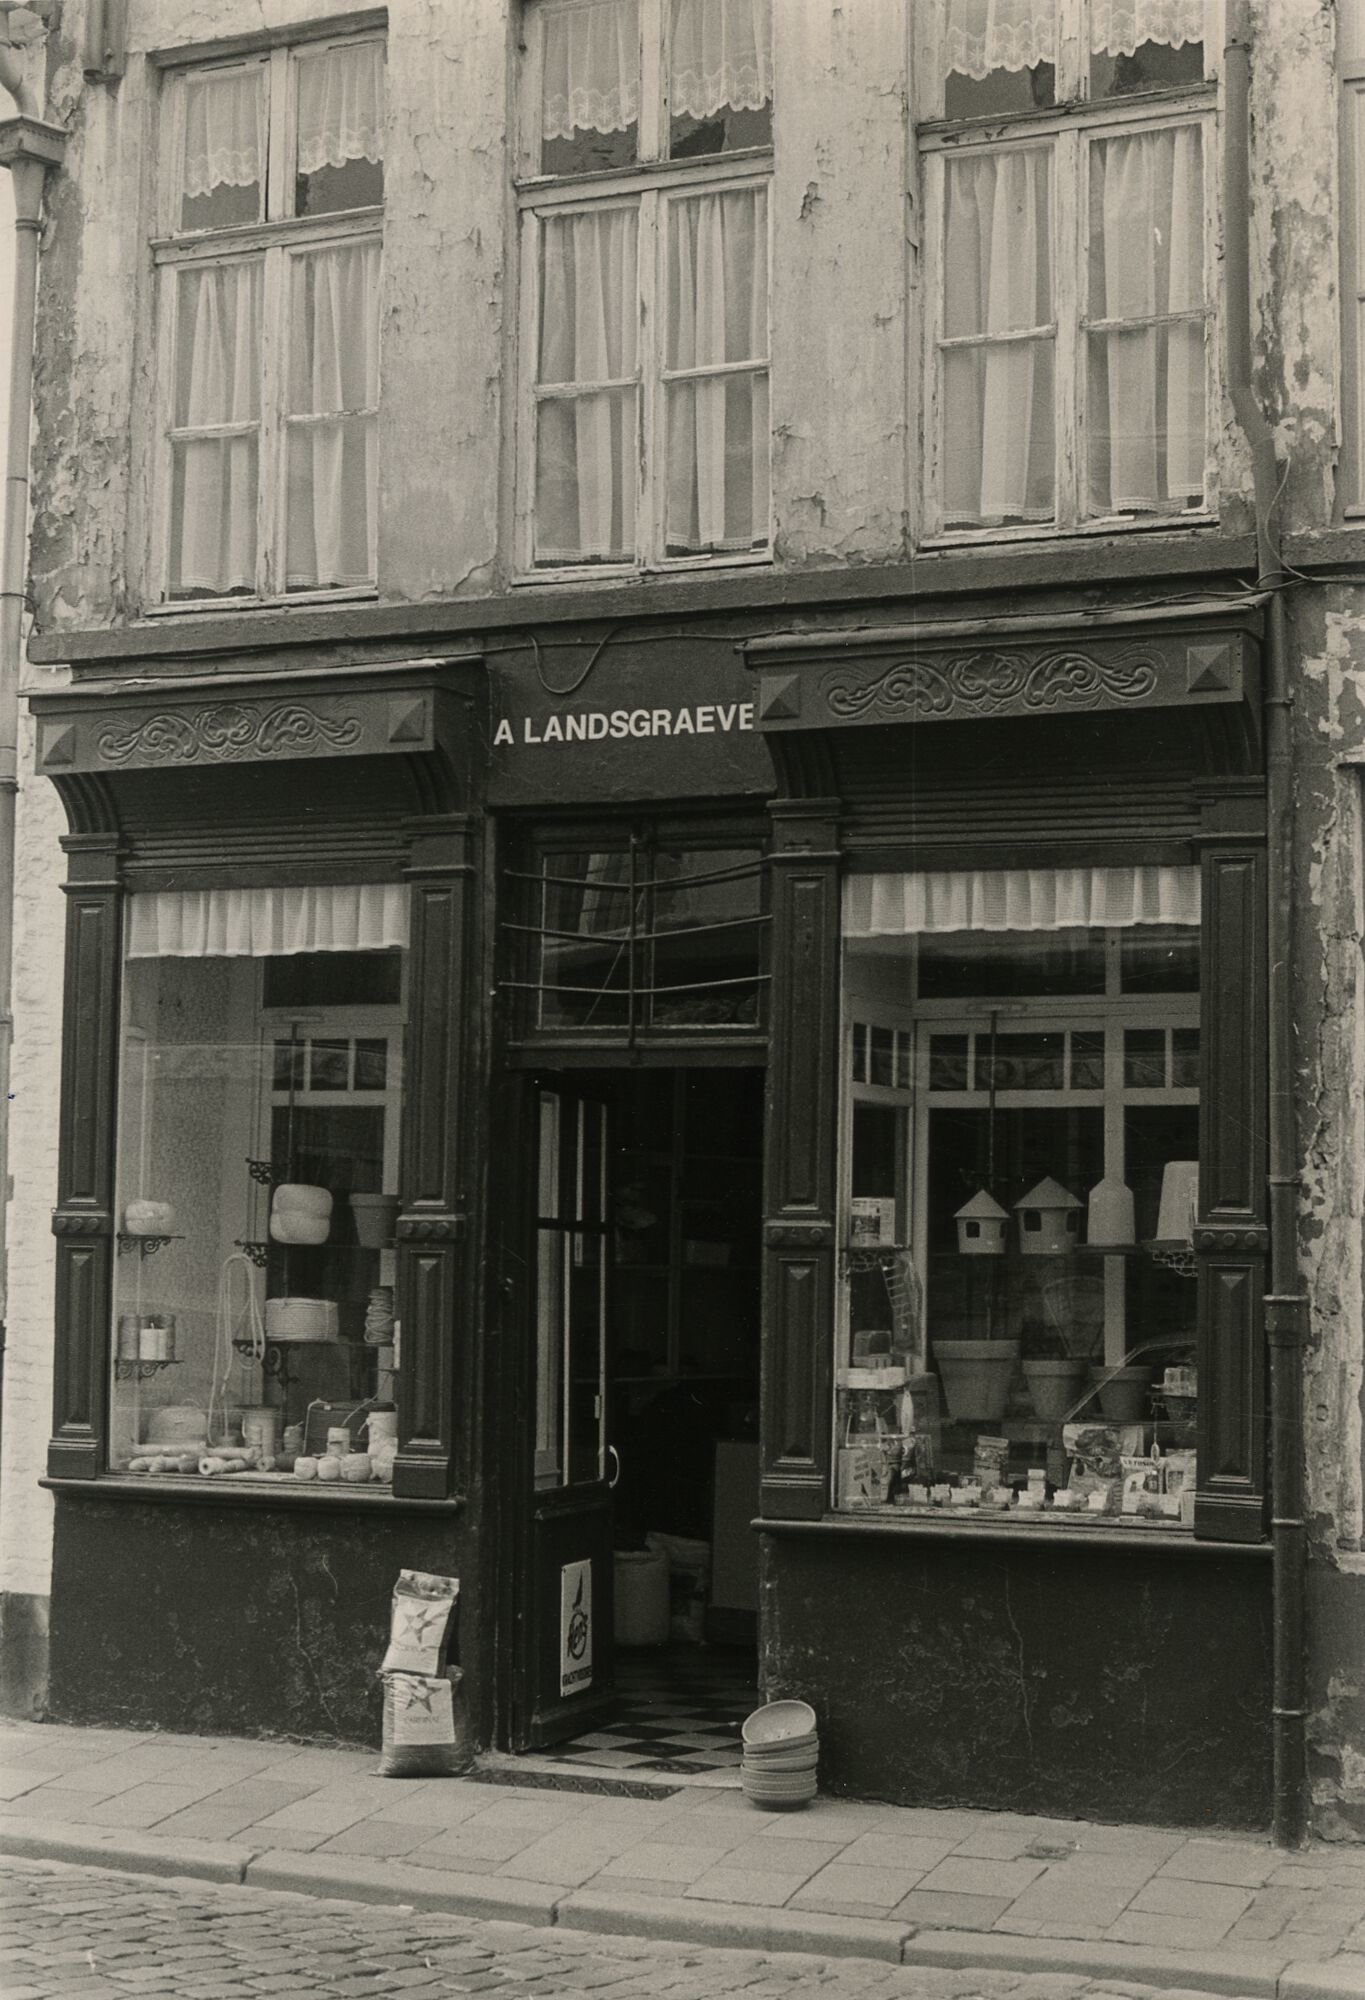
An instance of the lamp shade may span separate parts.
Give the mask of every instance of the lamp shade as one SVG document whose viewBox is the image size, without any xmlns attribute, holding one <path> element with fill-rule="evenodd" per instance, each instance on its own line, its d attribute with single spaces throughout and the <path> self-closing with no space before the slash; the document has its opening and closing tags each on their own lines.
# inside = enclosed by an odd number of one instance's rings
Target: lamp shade
<svg viewBox="0 0 1365 2000">
<path fill-rule="evenodd" d="M 1157 1228 L 1157 1240 L 1166 1243 L 1178 1242 L 1188 1244 L 1192 1242 L 1198 1203 L 1198 1161 L 1168 1161 L 1163 1170 L 1161 1195 Z"/>
<path fill-rule="evenodd" d="M 1087 1243 L 1094 1247 L 1126 1247 L 1133 1244 L 1135 1235 L 1135 1206 L 1133 1191 L 1118 1177 L 1107 1176 L 1091 1190 L 1088 1198 Z"/>
</svg>

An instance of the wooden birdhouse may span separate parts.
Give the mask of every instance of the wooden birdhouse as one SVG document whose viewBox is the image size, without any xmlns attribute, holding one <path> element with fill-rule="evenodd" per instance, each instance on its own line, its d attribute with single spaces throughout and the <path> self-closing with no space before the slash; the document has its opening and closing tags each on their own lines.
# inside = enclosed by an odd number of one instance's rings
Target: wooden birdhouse
<svg viewBox="0 0 1365 2000">
<path fill-rule="evenodd" d="M 1004 1254 L 1008 1213 L 983 1187 L 955 1213 L 959 1252 L 964 1255 L 995 1256 Z"/>
<path fill-rule="evenodd" d="M 1049 1177 L 1039 1182 L 1014 1204 L 1019 1218 L 1019 1237 L 1021 1253 L 1027 1255 L 1057 1255 L 1072 1250 L 1079 1243 L 1082 1203 L 1057 1181 Z"/>
</svg>

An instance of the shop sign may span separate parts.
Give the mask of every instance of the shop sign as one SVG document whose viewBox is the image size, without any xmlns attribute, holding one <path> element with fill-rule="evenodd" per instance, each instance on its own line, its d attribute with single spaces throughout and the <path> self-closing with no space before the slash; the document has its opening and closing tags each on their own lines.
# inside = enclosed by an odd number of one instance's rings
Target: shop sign
<svg viewBox="0 0 1365 2000">
<path fill-rule="evenodd" d="M 524 715 L 516 722 L 505 716 L 498 720 L 493 737 L 494 746 L 569 744 L 649 738 L 700 737 L 754 731 L 755 703 L 732 701 L 677 707 L 641 707 L 552 712 L 536 717 Z"/>
<path fill-rule="evenodd" d="M 592 1567 L 590 1559 L 563 1565 L 561 1572 L 561 1628 L 560 1695 L 570 1695 L 582 1691 L 591 1685 L 593 1673 L 592 1630 Z"/>
</svg>

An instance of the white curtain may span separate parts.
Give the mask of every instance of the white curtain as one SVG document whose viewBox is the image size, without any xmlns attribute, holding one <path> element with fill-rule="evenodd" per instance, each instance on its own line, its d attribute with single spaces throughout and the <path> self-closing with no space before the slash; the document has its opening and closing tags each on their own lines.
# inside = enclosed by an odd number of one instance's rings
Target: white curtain
<svg viewBox="0 0 1365 2000">
<path fill-rule="evenodd" d="M 766 539 L 768 524 L 768 380 L 766 371 L 748 370 L 669 383 L 667 391 L 667 545 L 670 550 L 742 550 Z M 666 360 L 670 370 L 689 370 L 733 362 L 767 359 L 767 239 L 765 190 L 760 187 L 675 200 L 669 208 Z"/>
<path fill-rule="evenodd" d="M 408 897 L 403 884 L 369 884 L 137 893 L 127 900 L 127 954 L 128 958 L 238 956 L 270 956 L 329 951 L 376 950 L 406 945 L 408 938 Z"/>
<path fill-rule="evenodd" d="M 544 217 L 541 227 L 541 312 L 538 378 L 543 385 L 617 384 L 539 400 L 537 420 L 536 559 L 541 562 L 631 559 L 635 550 L 634 508 L 637 453 L 636 342 L 639 290 L 635 207 Z"/>
<path fill-rule="evenodd" d="M 639 121 L 640 34 L 638 0 L 564 0 L 543 8 L 542 140 L 569 139 L 582 130 L 606 133 L 625 130 Z"/>
<path fill-rule="evenodd" d="M 725 108 L 756 111 L 772 99 L 772 41 L 771 0 L 672 0 L 669 58 L 669 102 L 671 114 L 703 121 Z"/>
<path fill-rule="evenodd" d="M 1203 494 L 1205 452 L 1203 317 L 1091 335 L 1088 355 L 1090 504 L 1095 512 L 1165 510 Z M 1202 148 L 1197 125 L 1093 141 L 1090 148 L 1090 318 L 1123 318 L 1201 311 L 1204 304 Z"/>
<path fill-rule="evenodd" d="M 253 426 L 235 435 L 176 440 L 174 448 L 176 492 L 173 507 L 172 590 L 216 592 L 255 588 L 262 264 L 256 259 L 216 267 L 182 269 L 178 276 L 175 424 L 188 430 L 229 423 Z"/>
<path fill-rule="evenodd" d="M 1051 337 L 1000 342 L 989 337 L 1049 323 L 1053 317 L 1049 224 L 1050 152 L 1039 147 L 974 155 L 946 161 L 947 190 L 944 267 L 944 339 L 986 335 L 986 342 L 944 350 L 942 372 L 944 521 L 949 526 L 1049 519 L 1054 511 L 1054 351 Z"/>
<path fill-rule="evenodd" d="M 289 429 L 286 570 L 288 588 L 306 588 L 368 581 L 377 574 L 376 521 L 380 246 L 370 241 L 302 253 L 291 258 L 290 419 Z"/>
<path fill-rule="evenodd" d="M 264 70 L 258 65 L 245 70 L 204 71 L 185 77 L 185 135 L 183 195 L 188 199 L 206 196 L 219 186 L 248 187 L 260 183 L 264 152 Z"/>
<path fill-rule="evenodd" d="M 382 44 L 373 41 L 303 55 L 298 66 L 297 170 L 308 175 L 325 167 L 340 168 L 353 160 L 364 159 L 375 165 L 382 159 L 384 98 L 384 54 Z"/>
<path fill-rule="evenodd" d="M 1051 931 L 1070 928 L 1129 927 L 1146 924 L 1197 925 L 1200 919 L 1200 874 L 1194 866 L 1123 866 L 1022 870 L 930 871 L 849 876 L 844 888 L 843 929 L 845 936 L 866 937 L 955 932 Z"/>
<path fill-rule="evenodd" d="M 948 0 L 945 30 L 945 70 L 981 80 L 995 70 L 1016 71 L 1055 61 L 1057 0 Z M 1090 0 L 1090 46 L 1093 54 L 1132 55 L 1140 44 L 1148 42 L 1175 47 L 1204 39 L 1206 0 Z"/>
</svg>

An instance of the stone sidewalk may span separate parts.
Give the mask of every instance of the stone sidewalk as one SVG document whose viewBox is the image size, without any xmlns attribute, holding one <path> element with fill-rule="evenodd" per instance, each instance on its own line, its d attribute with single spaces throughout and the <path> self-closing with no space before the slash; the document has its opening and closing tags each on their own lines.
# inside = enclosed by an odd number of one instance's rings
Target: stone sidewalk
<svg viewBox="0 0 1365 2000">
<path fill-rule="evenodd" d="M 748 1806 L 735 1780 L 639 1786 L 618 1781 L 607 1795 L 543 1788 L 547 1767 L 513 1759 L 484 1758 L 476 1775 L 455 1780 L 378 1779 L 374 1753 L 242 1740 L 0 1723 L 0 1852 L 601 1932 L 758 1949 L 845 1955 L 912 1965 L 1084 1974 L 1198 1991 L 1293 2000 L 1365 2000 L 1365 1849 L 1318 1846 L 1290 1856 L 1257 1839 L 976 1812 L 905 1808 L 823 1799 L 804 1812 L 771 1815 Z"/>
</svg>

